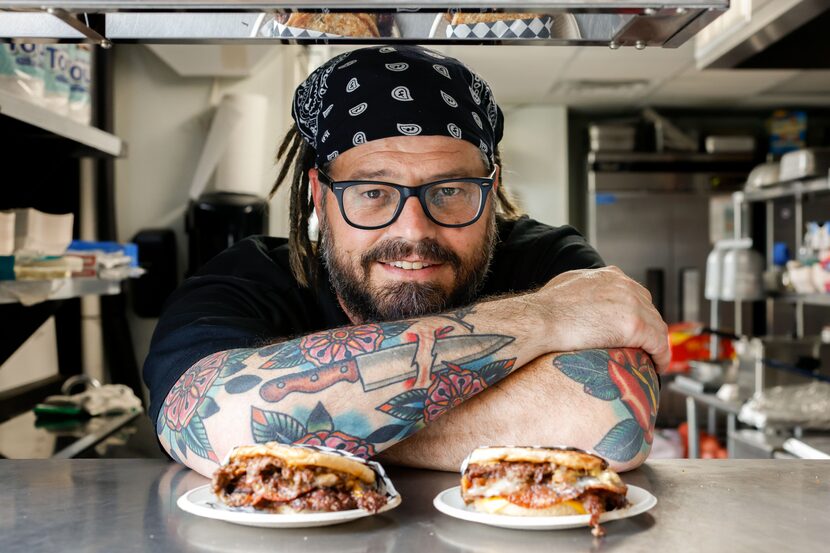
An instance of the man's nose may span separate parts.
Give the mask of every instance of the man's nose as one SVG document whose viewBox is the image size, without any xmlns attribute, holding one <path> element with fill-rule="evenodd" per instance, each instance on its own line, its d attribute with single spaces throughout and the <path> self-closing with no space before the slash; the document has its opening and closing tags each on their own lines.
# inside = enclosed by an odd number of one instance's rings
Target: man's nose
<svg viewBox="0 0 830 553">
<path fill-rule="evenodd" d="M 428 237 L 435 237 L 436 225 L 429 219 L 417 197 L 413 196 L 406 199 L 402 210 L 399 216 L 390 229 L 396 235 L 413 242 L 421 240 Z"/>
</svg>

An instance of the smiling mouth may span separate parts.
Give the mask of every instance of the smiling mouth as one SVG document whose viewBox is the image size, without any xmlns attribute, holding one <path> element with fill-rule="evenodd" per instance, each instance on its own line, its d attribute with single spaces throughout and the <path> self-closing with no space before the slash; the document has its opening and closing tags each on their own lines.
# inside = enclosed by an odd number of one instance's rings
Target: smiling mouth
<svg viewBox="0 0 830 553">
<path fill-rule="evenodd" d="M 419 261 L 413 261 L 397 260 L 395 261 L 381 261 L 380 263 L 390 266 L 392 266 L 406 270 L 418 270 L 432 266 L 439 265 L 436 263 L 430 263 Z"/>
</svg>

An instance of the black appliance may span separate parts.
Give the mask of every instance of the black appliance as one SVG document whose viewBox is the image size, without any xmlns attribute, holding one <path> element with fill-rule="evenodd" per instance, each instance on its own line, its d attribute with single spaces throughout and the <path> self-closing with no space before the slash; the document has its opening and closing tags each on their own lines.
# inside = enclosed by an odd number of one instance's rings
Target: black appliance
<svg viewBox="0 0 830 553">
<path fill-rule="evenodd" d="M 186 231 L 188 235 L 188 263 L 187 276 L 192 275 L 205 263 L 222 251 L 240 240 L 248 236 L 268 233 L 269 207 L 266 200 L 256 195 L 225 192 L 203 193 L 198 199 L 189 203 L 186 219 Z"/>
</svg>

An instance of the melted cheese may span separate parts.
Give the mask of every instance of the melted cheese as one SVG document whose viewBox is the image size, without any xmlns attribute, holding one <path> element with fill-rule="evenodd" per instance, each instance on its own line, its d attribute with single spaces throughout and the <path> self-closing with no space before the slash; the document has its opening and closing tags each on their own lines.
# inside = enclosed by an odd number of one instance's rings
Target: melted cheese
<svg viewBox="0 0 830 553">
<path fill-rule="evenodd" d="M 563 503 L 571 507 L 575 510 L 580 514 L 588 514 L 581 502 L 573 500 L 570 500 Z"/>
<path fill-rule="evenodd" d="M 524 486 L 524 482 L 503 478 L 492 480 L 481 486 L 474 486 L 469 488 L 469 494 L 480 497 L 484 497 L 505 496 L 519 490 Z"/>
</svg>

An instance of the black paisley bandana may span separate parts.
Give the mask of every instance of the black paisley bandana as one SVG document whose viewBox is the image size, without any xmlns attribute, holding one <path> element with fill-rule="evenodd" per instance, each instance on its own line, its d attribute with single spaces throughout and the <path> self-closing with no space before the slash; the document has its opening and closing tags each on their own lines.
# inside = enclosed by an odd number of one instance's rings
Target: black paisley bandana
<svg viewBox="0 0 830 553">
<path fill-rule="evenodd" d="M 459 61 L 418 46 L 384 46 L 360 49 L 337 56 L 316 69 L 296 90 L 293 99 L 292 115 L 305 141 L 316 150 L 316 163 L 320 168 L 348 149 L 372 140 L 396 136 L 441 135 L 467 141 L 479 148 L 492 165 L 495 145 L 501 140 L 503 132 L 503 115 L 488 84 Z"/>
</svg>

